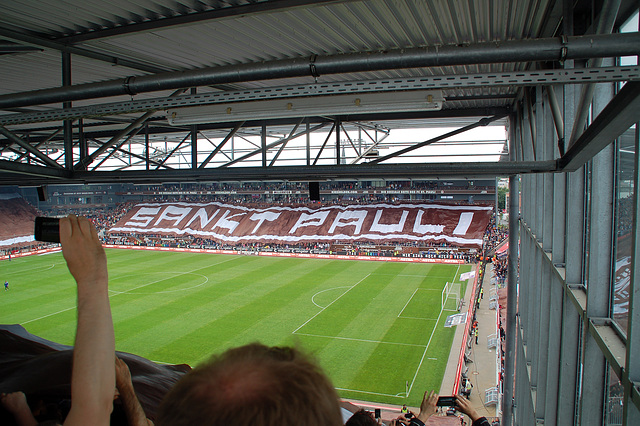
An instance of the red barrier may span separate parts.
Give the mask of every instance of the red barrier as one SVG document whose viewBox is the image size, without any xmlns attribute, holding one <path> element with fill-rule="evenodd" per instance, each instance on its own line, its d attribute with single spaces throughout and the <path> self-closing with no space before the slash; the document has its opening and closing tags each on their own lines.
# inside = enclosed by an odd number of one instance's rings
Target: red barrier
<svg viewBox="0 0 640 426">
<path fill-rule="evenodd" d="M 479 272 L 480 264 L 478 264 L 476 268 L 476 272 L 472 289 L 468 312 L 460 351 L 452 394 L 455 395 L 459 393 L 462 369 L 464 363 L 464 356 L 470 329 L 476 304 L 474 299 L 475 297 L 477 285 L 479 277 Z"/>
<path fill-rule="evenodd" d="M 245 251 L 225 250 L 203 249 L 179 248 L 159 247 L 137 246 L 109 245 L 104 245 L 105 248 L 162 251 L 187 252 L 192 253 L 226 254 L 237 255 L 251 255 L 275 257 L 287 257 L 302 258 L 325 259 L 357 260 L 372 261 L 397 262 L 427 263 L 448 264 L 464 264 L 464 260 L 456 259 L 439 259 L 423 258 L 401 257 L 365 256 L 336 255 L 328 254 L 290 253 L 268 252 Z"/>
<path fill-rule="evenodd" d="M 61 251 L 61 247 L 53 247 L 55 248 L 51 248 L 35 250 L 26 252 L 19 253 L 15 253 L 11 254 L 11 259 L 28 256 L 35 255 L 40 255 L 58 252 Z M 0 255 L 0 260 L 5 260 L 9 259 L 9 255 L 2 255 L 1 257 Z"/>
</svg>

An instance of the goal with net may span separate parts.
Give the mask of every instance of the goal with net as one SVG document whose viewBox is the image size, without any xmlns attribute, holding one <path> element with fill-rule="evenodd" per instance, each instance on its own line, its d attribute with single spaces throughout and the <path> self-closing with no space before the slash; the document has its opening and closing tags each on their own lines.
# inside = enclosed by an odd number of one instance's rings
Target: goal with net
<svg viewBox="0 0 640 426">
<path fill-rule="evenodd" d="M 458 311 L 459 309 L 461 294 L 460 296 L 461 288 L 461 283 L 453 283 L 447 282 L 442 291 L 441 298 L 441 307 L 443 311 Z"/>
</svg>

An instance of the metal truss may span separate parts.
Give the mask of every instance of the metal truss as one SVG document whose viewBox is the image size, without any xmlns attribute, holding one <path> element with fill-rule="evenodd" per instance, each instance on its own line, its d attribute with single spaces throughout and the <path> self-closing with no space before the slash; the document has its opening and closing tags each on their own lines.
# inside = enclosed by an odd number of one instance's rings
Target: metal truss
<svg viewBox="0 0 640 426">
<path fill-rule="evenodd" d="M 623 67 L 610 67 L 507 72 L 455 75 L 431 76 L 312 84 L 196 94 L 113 103 L 107 103 L 89 106 L 24 113 L 10 114 L 0 116 L 0 125 L 15 125 L 31 123 L 99 117 L 139 112 L 158 111 L 174 108 L 225 103 L 296 97 L 323 96 L 352 93 L 391 92 L 414 90 L 441 89 L 462 89 L 484 87 L 500 87 L 595 83 L 600 82 L 640 80 L 640 66 L 625 66 Z"/>
</svg>

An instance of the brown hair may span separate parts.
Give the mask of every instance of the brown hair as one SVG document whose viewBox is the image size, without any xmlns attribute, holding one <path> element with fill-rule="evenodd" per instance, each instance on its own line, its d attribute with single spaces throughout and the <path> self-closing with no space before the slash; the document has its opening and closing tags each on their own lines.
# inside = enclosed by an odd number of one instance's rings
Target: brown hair
<svg viewBox="0 0 640 426">
<path fill-rule="evenodd" d="M 377 426 L 378 422 L 376 421 L 371 413 L 362 409 L 360 409 L 353 414 L 347 421 L 344 426 Z"/>
<path fill-rule="evenodd" d="M 269 347 L 256 343 L 228 350 L 220 355 L 216 355 L 184 376 L 165 397 L 159 409 L 156 426 L 219 425 L 283 426 L 290 425 L 327 426 L 342 425 L 341 413 L 337 394 L 329 380 L 317 365 L 297 349 L 286 347 Z"/>
</svg>

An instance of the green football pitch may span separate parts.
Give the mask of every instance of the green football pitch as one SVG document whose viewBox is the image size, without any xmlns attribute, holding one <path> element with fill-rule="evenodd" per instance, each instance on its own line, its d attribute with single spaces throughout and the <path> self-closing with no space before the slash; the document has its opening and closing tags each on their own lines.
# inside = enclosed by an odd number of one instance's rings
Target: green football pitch
<svg viewBox="0 0 640 426">
<path fill-rule="evenodd" d="M 367 401 L 418 406 L 424 390 L 439 389 L 449 355 L 455 329 L 443 327 L 446 317 L 453 313 L 450 299 L 443 307 L 442 292 L 446 282 L 459 282 L 459 275 L 470 270 L 472 266 L 391 262 L 261 257 L 108 249 L 110 297 L 115 329 L 117 350 L 136 354 L 157 362 L 197 364 L 211 354 L 256 340 L 269 345 L 296 345 L 314 356 L 331 378 L 342 397 Z M 0 324 L 22 324 L 31 333 L 59 343 L 73 344 L 75 329 L 75 286 L 60 253 L 14 259 L 0 263 L 0 279 L 9 281 L 11 290 L 0 293 Z"/>
</svg>

